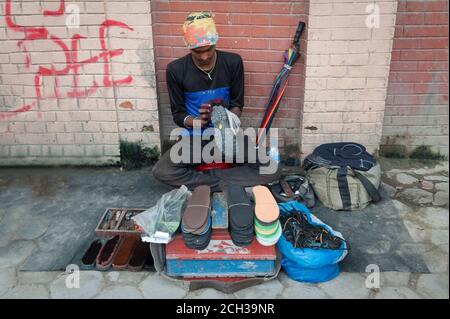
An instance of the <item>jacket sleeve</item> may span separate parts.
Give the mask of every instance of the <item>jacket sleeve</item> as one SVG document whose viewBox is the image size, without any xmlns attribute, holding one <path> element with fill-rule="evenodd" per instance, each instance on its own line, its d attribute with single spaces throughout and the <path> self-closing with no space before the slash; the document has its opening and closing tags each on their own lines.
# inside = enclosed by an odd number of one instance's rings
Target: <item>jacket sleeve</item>
<svg viewBox="0 0 450 319">
<path fill-rule="evenodd" d="M 184 120 L 188 115 L 186 111 L 185 106 L 184 91 L 180 82 L 176 78 L 173 73 L 174 72 L 167 67 L 166 73 L 167 85 L 169 96 L 172 116 L 174 121 L 177 125 L 181 127 L 185 127 Z"/>
<path fill-rule="evenodd" d="M 228 108 L 239 107 L 242 112 L 244 105 L 244 70 L 242 58 L 239 57 L 239 60 L 237 64 L 233 73 L 230 92 L 230 104 Z"/>
</svg>

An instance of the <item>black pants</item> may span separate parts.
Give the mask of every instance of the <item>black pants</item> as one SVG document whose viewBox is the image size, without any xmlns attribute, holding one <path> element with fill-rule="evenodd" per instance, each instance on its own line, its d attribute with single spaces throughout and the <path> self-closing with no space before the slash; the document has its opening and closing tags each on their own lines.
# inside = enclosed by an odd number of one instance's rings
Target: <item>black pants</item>
<svg viewBox="0 0 450 319">
<path fill-rule="evenodd" d="M 198 171 L 195 169 L 198 164 L 191 164 L 193 151 L 192 140 L 189 145 L 191 156 L 191 163 L 173 163 L 170 157 L 170 149 L 163 154 L 160 159 L 153 168 L 153 175 L 157 180 L 174 187 L 179 187 L 184 185 L 191 190 L 200 185 L 207 185 L 211 187 L 212 191 L 224 191 L 224 187 L 229 184 L 236 184 L 245 187 L 267 184 L 280 178 L 281 165 L 277 165 L 275 173 L 272 166 L 269 170 L 266 165 L 262 165 L 258 162 L 250 164 L 234 164 L 234 167 L 226 169 L 215 169 L 204 171 Z M 202 149 L 208 142 L 202 141 Z M 183 141 L 179 141 L 176 143 L 183 143 Z"/>
</svg>

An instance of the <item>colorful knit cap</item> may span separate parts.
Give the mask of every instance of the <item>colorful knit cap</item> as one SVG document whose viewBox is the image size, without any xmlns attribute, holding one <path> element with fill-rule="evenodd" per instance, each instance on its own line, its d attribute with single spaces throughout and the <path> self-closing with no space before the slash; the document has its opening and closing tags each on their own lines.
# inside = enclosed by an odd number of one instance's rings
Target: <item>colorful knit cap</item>
<svg viewBox="0 0 450 319">
<path fill-rule="evenodd" d="M 206 12 L 194 12 L 189 14 L 183 26 L 183 30 L 184 38 L 186 44 L 189 49 L 193 49 L 204 46 L 215 45 L 218 39 L 218 35 L 216 29 L 214 21 L 210 13 Z"/>
</svg>

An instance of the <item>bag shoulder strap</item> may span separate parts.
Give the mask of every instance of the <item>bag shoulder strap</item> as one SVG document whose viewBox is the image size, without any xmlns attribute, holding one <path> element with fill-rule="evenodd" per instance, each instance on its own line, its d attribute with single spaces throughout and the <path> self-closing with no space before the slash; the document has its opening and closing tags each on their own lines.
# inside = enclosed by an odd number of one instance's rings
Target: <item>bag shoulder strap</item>
<svg viewBox="0 0 450 319">
<path fill-rule="evenodd" d="M 340 196 L 342 201 L 344 211 L 345 210 L 350 210 L 351 208 L 351 198 L 347 177 L 347 167 L 339 167 L 337 170 L 337 179 Z"/>
<path fill-rule="evenodd" d="M 374 203 L 378 202 L 381 200 L 381 196 L 379 192 L 368 178 L 362 174 L 355 170 L 353 170 L 354 173 L 356 177 L 357 177 L 364 187 Z"/>
</svg>

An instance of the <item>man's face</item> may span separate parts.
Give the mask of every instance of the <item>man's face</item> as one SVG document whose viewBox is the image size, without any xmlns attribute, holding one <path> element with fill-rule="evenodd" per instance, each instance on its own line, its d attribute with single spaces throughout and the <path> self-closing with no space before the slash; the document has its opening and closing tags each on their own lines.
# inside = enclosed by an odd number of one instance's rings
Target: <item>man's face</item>
<svg viewBox="0 0 450 319">
<path fill-rule="evenodd" d="M 205 68 L 212 67 L 212 65 L 215 53 L 215 47 L 216 46 L 212 45 L 211 46 L 199 47 L 200 48 L 191 49 L 192 56 L 195 62 L 200 66 Z"/>
</svg>

